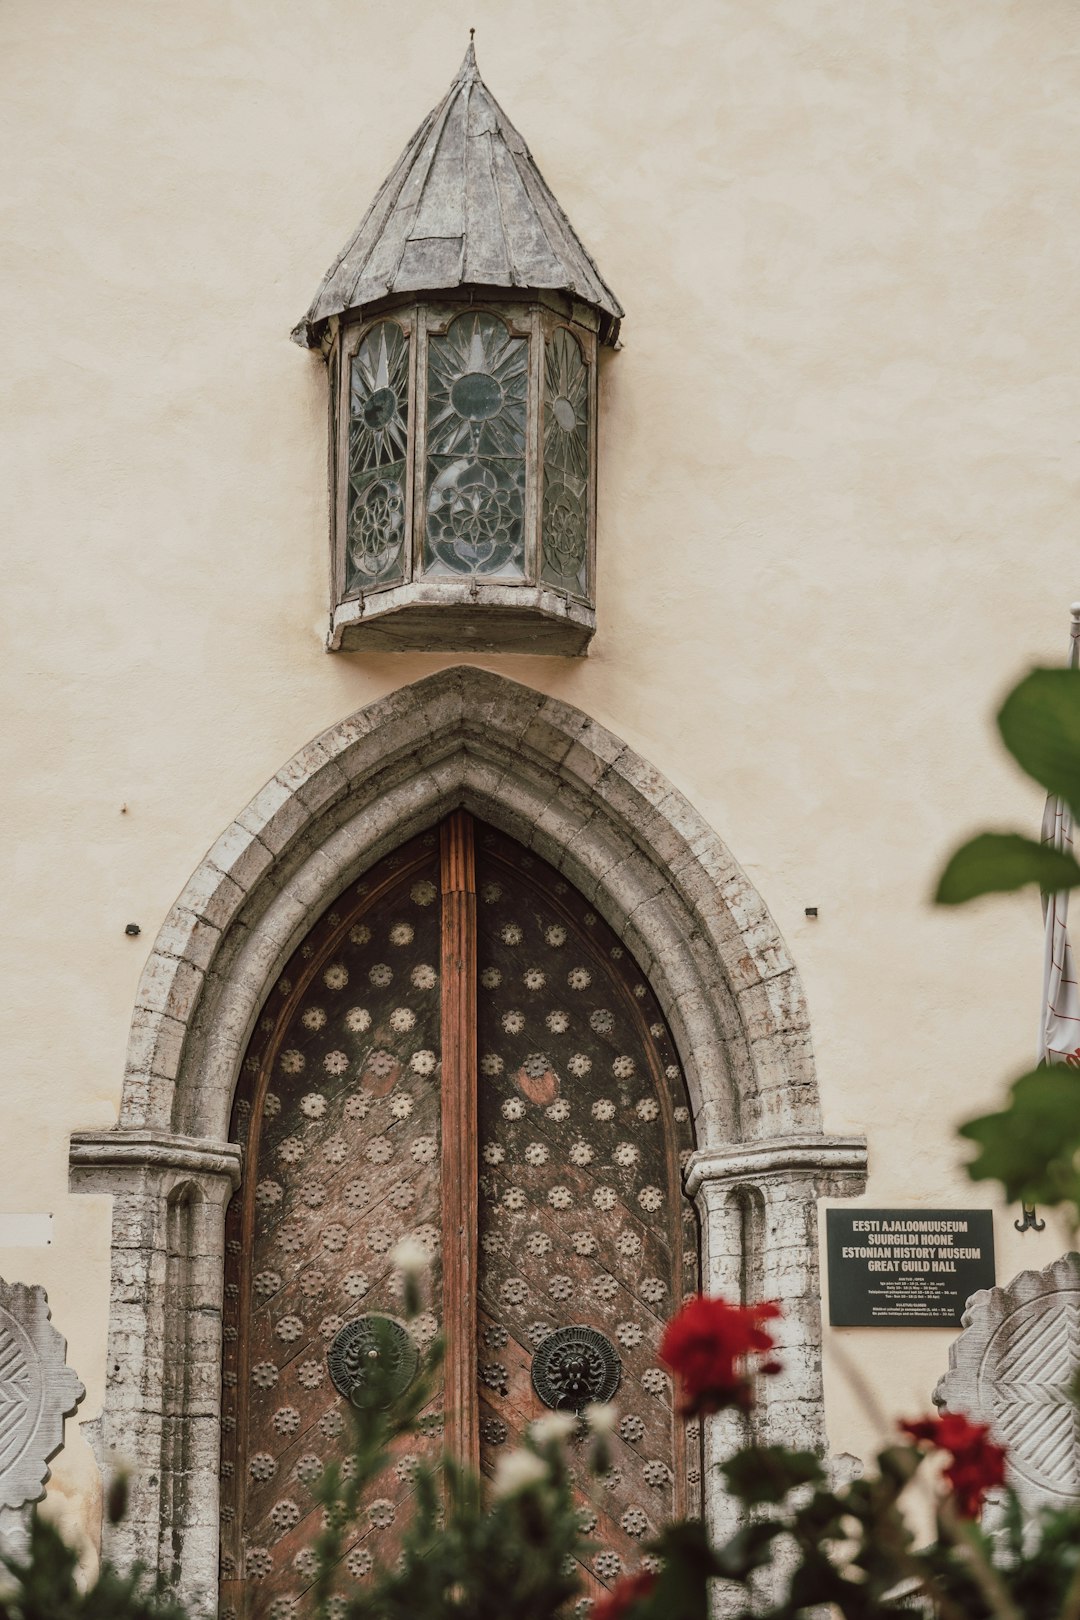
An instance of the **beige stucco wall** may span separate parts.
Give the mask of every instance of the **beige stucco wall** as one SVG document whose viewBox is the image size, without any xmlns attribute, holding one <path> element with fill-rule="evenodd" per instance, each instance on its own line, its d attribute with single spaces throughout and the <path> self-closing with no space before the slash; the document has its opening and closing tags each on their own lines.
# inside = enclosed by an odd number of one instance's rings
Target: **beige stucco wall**
<svg viewBox="0 0 1080 1620">
<path fill-rule="evenodd" d="M 0 9 L 0 286 L 4 339 L 0 394 L 5 721 L 0 1209 L 55 1211 L 54 1248 L 0 1252 L 0 1275 L 45 1284 L 95 1413 L 104 1383 L 108 1242 L 107 1201 L 66 1195 L 68 1132 L 113 1122 L 136 980 L 159 923 L 206 847 L 267 777 L 306 740 L 352 709 L 439 666 L 437 658 L 327 656 L 324 375 L 286 335 L 407 137 L 448 85 L 474 23 L 481 68 L 628 310 L 623 350 L 605 363 L 602 435 L 599 631 L 587 662 L 500 658 L 492 666 L 587 710 L 666 772 L 724 838 L 771 906 L 809 995 L 826 1127 L 870 1136 L 870 1203 L 987 1203 L 959 1174 L 950 1123 L 982 1107 L 1032 1055 L 1041 957 L 1033 899 L 935 915 L 925 900 L 943 851 L 977 823 L 1037 825 L 1040 798 L 1003 760 L 987 723 L 995 698 L 1030 661 L 1058 661 L 1080 579 L 1075 557 L 1080 304 L 1074 146 L 1080 106 L 1080 13 L 1064 0 L 676 0 L 401 2 L 267 0 L 8 0 Z M 949 1333 L 880 1331 L 840 1335 L 889 1413 L 923 1406 L 945 1362 Z M 867 1451 L 876 1427 L 830 1363 L 828 1421 L 835 1449 Z M 1054 1257 L 1061 1237 L 1016 1236 L 1004 1209 L 997 1220 L 999 1277 Z M 70 1443 L 54 1473 L 76 1521 L 93 1476 L 86 1447 Z"/>
</svg>

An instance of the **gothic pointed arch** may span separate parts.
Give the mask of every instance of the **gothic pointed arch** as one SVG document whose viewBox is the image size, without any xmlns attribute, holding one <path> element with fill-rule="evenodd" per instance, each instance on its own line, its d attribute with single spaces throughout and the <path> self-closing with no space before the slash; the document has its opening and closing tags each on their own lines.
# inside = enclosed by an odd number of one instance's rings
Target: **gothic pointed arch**
<svg viewBox="0 0 1080 1620">
<path fill-rule="evenodd" d="M 806 1004 L 797 970 L 761 898 L 717 835 L 658 770 L 581 710 L 493 673 L 466 666 L 441 671 L 359 710 L 302 748 L 263 788 L 206 853 L 160 930 L 138 988 L 117 1128 L 72 1137 L 73 1186 L 115 1195 L 109 1381 L 103 1420 L 103 1449 L 136 1463 L 132 1511 L 112 1551 L 122 1560 L 158 1547 L 157 1565 L 192 1603 L 210 1603 L 217 1579 L 217 1474 L 220 1444 L 220 1351 L 226 1204 L 241 1176 L 240 1152 L 228 1139 L 228 1122 L 241 1063 L 263 1002 L 315 919 L 372 864 L 461 806 L 540 856 L 595 908 L 637 963 L 662 1008 L 687 1080 L 697 1145 L 685 1180 L 702 1213 L 704 1286 L 731 1292 L 750 1282 L 786 1302 L 792 1377 L 773 1380 L 762 1422 L 769 1433 L 823 1446 L 816 1222 L 817 1196 L 858 1191 L 866 1161 L 862 1141 L 823 1136 Z M 170 1346 L 181 1342 L 193 1359 L 187 1411 L 172 1414 L 164 1447 L 160 1402 Z M 169 1211 L 180 1185 L 199 1189 L 199 1218 L 179 1258 L 171 1255 Z M 183 1288 L 165 1289 L 169 1258 L 183 1269 Z"/>
</svg>

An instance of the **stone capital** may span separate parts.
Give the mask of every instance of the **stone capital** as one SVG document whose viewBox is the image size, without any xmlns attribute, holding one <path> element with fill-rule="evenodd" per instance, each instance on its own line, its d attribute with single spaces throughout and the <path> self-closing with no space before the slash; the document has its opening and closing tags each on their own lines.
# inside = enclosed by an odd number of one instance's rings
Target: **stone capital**
<svg viewBox="0 0 1080 1620">
<path fill-rule="evenodd" d="M 73 1191 L 120 1191 L 131 1178 L 157 1173 L 213 1180 L 227 1179 L 230 1190 L 235 1190 L 241 1179 L 242 1150 L 238 1144 L 224 1140 L 179 1136 L 155 1129 L 115 1129 L 71 1133 L 69 1167 Z"/>
<path fill-rule="evenodd" d="M 865 1138 L 808 1133 L 701 1149 L 691 1155 L 684 1172 L 684 1188 L 688 1197 L 695 1198 L 707 1187 L 728 1187 L 749 1186 L 763 1189 L 780 1180 L 824 1177 L 853 1179 L 861 1184 L 867 1174 L 867 1148 Z"/>
</svg>

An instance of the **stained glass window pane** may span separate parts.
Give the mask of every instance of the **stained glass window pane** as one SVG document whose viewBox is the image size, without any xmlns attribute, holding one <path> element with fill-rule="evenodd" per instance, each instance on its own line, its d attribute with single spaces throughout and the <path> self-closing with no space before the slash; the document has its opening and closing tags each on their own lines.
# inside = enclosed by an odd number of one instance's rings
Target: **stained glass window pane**
<svg viewBox="0 0 1080 1620">
<path fill-rule="evenodd" d="M 403 579 L 406 554 L 406 458 L 407 454 L 409 339 L 396 322 L 382 321 L 366 334 L 350 363 L 349 476 L 346 542 L 346 594 L 393 583 Z"/>
<path fill-rule="evenodd" d="M 579 343 L 570 331 L 560 326 L 548 340 L 545 349 L 544 432 L 544 488 L 542 522 L 542 579 L 578 595 L 587 595 L 589 433 L 588 406 L 588 373 Z"/>
<path fill-rule="evenodd" d="M 526 338 L 511 336 L 502 320 L 486 312 L 472 312 L 455 318 L 444 336 L 431 336 L 428 352 L 427 461 L 424 571 L 429 576 L 471 575 L 522 578 L 524 574 L 524 521 L 528 346 Z"/>
</svg>

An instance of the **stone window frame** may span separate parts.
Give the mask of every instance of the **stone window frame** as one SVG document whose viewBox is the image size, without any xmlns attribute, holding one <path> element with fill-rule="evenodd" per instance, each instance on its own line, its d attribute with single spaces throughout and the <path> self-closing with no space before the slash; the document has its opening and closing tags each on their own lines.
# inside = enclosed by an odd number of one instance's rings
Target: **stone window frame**
<svg viewBox="0 0 1080 1620">
<path fill-rule="evenodd" d="M 71 1137 L 71 1188 L 114 1198 L 108 1370 L 99 1444 L 104 1468 L 120 1460 L 133 1470 L 130 1516 L 108 1537 L 111 1556 L 164 1575 L 195 1612 L 213 1612 L 217 1586 L 224 1210 L 241 1177 L 240 1150 L 226 1140 L 233 1090 L 251 1029 L 286 960 L 323 909 L 368 866 L 460 805 L 504 831 L 551 863 L 597 907 L 649 978 L 671 1028 L 691 1093 L 698 1145 L 685 1180 L 703 1218 L 703 1287 L 737 1298 L 744 1288 L 778 1299 L 784 1310 L 785 1375 L 767 1381 L 755 1432 L 825 1452 L 816 1206 L 818 1198 L 856 1196 L 865 1188 L 866 1139 L 824 1134 L 802 983 L 774 921 L 721 840 L 661 773 L 581 710 L 490 672 L 457 665 L 388 695 L 324 731 L 278 772 L 212 846 L 165 920 L 142 975 L 133 1016 L 118 1126 Z M 723 1415 L 705 1425 L 705 1514 L 719 1531 L 728 1510 L 713 1465 L 741 1440 L 739 1422 Z M 191 1369 L 181 1380 L 167 1372 L 180 1355 Z"/>
</svg>

